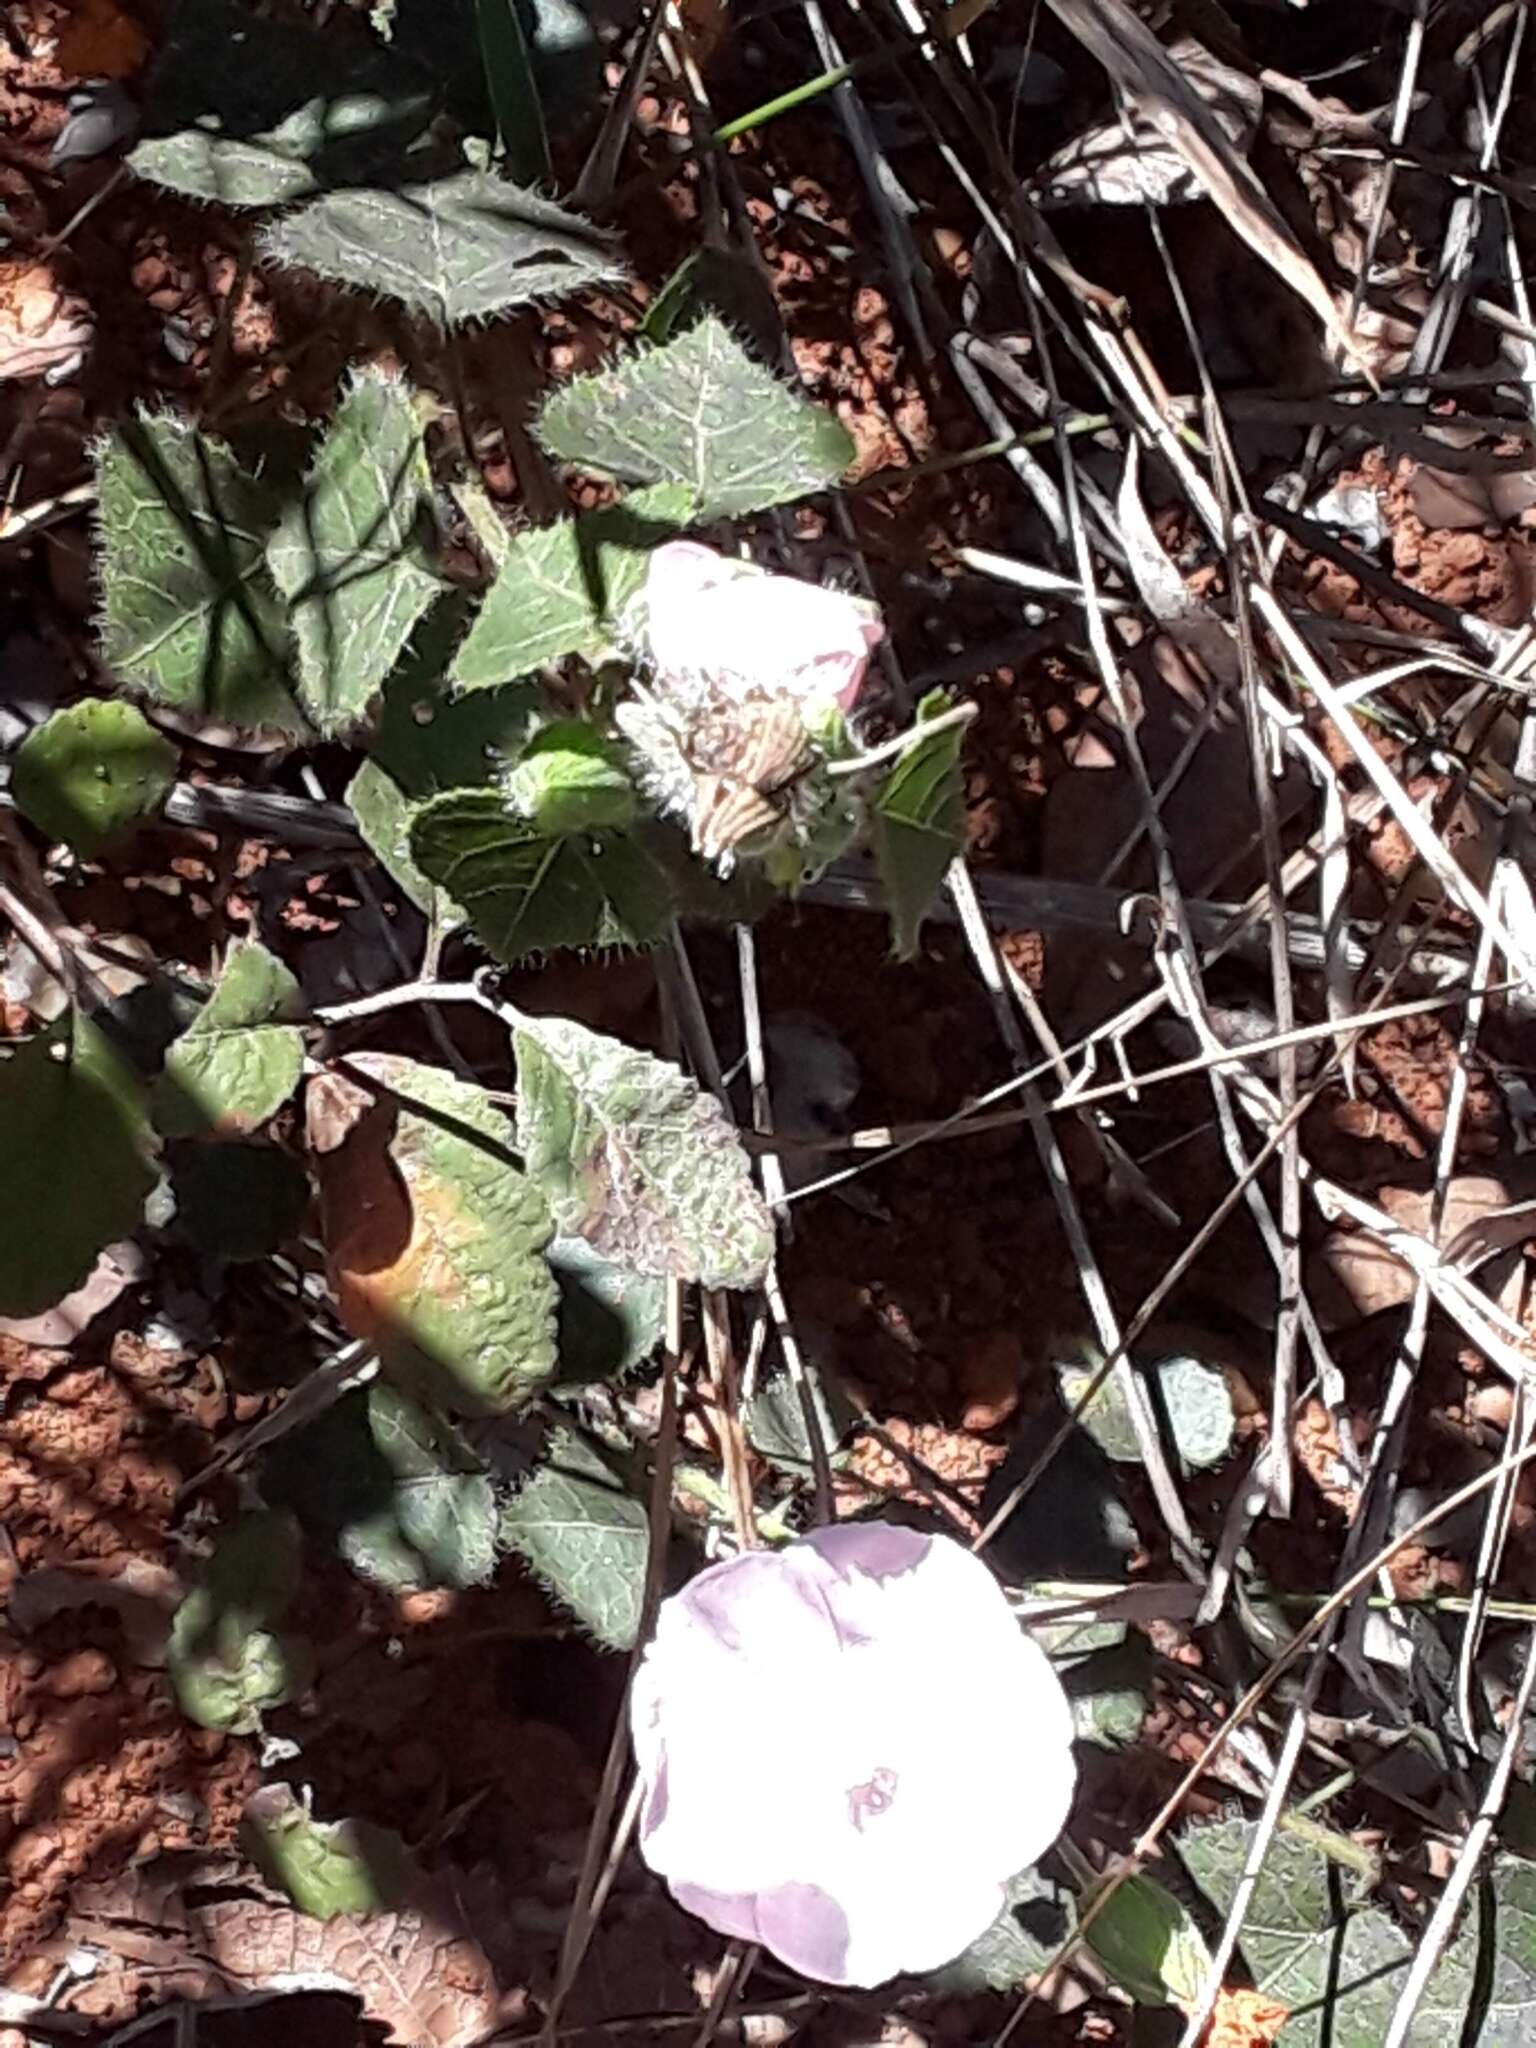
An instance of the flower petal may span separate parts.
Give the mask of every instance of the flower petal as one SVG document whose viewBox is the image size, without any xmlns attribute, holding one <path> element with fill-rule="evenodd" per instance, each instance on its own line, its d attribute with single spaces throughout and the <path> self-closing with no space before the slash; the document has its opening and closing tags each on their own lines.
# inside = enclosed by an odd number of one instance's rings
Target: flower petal
<svg viewBox="0 0 1536 2048">
<path fill-rule="evenodd" d="M 856 1901 L 840 1900 L 848 1920 L 849 1938 L 841 1977 L 830 1980 L 868 1989 L 898 1974 L 918 1974 L 938 1968 L 957 1957 L 992 1924 L 1003 1902 L 1002 1884 L 973 1874 L 958 1863 L 937 1868 L 931 1862 L 921 1872 L 888 1867 L 881 1878 L 861 1890 Z"/>
<path fill-rule="evenodd" d="M 645 1785 L 641 1851 L 684 1904 L 724 1931 L 762 1941 L 793 1967 L 827 1982 L 872 1985 L 898 1972 L 931 1969 L 961 1951 L 996 1915 L 1004 1879 L 1035 1861 L 1060 1831 L 1075 1788 L 1071 1712 L 1048 1659 L 1021 1631 L 989 1569 L 955 1540 L 884 1523 L 841 1523 L 773 1552 L 757 1551 L 707 1570 L 664 1606 L 631 1695 L 635 1748 Z M 981 1759 L 984 1793 L 957 1781 L 957 1735 L 963 1730 L 967 1753 Z"/>
<path fill-rule="evenodd" d="M 721 557 L 696 542 L 673 542 L 654 550 L 649 561 L 645 591 L 646 637 L 652 659 L 663 677 L 706 676 L 727 690 L 786 694 L 850 709 L 861 688 L 870 654 L 884 637 L 884 627 L 869 604 L 846 593 L 796 578 L 773 575 Z"/>
<path fill-rule="evenodd" d="M 655 1635 L 637 1672 L 631 1698 L 631 1729 L 638 1765 L 649 1788 L 639 1841 L 645 1861 L 660 1874 L 729 1893 L 782 1882 L 795 1874 L 812 1842 L 840 1812 L 841 1768 L 819 1740 L 794 1744 L 794 1721 L 782 1702 L 786 1679 L 820 1670 L 835 1647 L 835 1633 L 810 1571 L 786 1567 L 784 1557 L 755 1551 L 708 1569 L 662 1606 Z M 655 1796 L 664 1773 L 665 1797 Z"/>
</svg>

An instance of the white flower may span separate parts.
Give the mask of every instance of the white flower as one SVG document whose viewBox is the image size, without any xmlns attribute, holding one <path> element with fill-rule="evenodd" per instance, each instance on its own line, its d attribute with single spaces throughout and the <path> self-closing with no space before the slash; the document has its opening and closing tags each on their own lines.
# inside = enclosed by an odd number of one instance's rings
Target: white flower
<svg viewBox="0 0 1536 2048">
<path fill-rule="evenodd" d="M 745 562 L 728 560 L 701 544 L 680 540 L 661 545 L 650 555 L 644 592 L 646 645 L 659 679 L 701 678 L 733 694 L 794 695 L 808 704 L 827 702 L 847 712 L 858 698 L 871 653 L 885 635 L 876 607 L 843 592 L 797 579 L 766 573 Z"/>
<path fill-rule="evenodd" d="M 1071 1711 L 1046 1656 L 1019 1628 L 990 1570 L 957 1541 L 883 1523 L 847 1523 L 816 1531 L 781 1550 L 749 1552 L 703 1571 L 663 1606 L 636 1679 L 631 1704 L 633 1742 L 644 1787 L 640 1850 L 681 1904 L 720 1932 L 760 1943 L 807 1978 L 870 1987 L 900 1972 L 924 1972 L 951 1960 L 996 1919 L 1007 1879 L 1036 1860 L 1060 1833 L 1075 1788 Z"/>
</svg>

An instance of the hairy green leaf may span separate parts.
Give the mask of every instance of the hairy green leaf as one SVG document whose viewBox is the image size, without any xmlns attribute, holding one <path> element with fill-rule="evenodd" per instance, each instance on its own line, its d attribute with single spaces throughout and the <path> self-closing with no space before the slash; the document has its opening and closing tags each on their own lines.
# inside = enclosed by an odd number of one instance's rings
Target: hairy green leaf
<svg viewBox="0 0 1536 2048">
<path fill-rule="evenodd" d="M 454 1431 L 393 1386 L 380 1381 L 367 1391 L 369 1433 L 393 1477 L 393 1510 L 402 1539 L 420 1562 L 416 1583 L 461 1588 L 484 1584 L 493 1574 L 498 1552 L 497 1512 L 494 1485 Z"/>
<path fill-rule="evenodd" d="M 1414 1936 L 1382 1908 L 1341 1894 L 1326 1857 L 1313 1842 L 1281 1829 L 1268 1848 L 1242 1931 L 1242 1948 L 1259 1987 L 1291 2009 L 1285 2028 L 1285 2048 L 1379 2048 L 1417 1945 Z M 1492 1868 L 1494 1896 L 1508 1892 L 1512 1912 L 1497 1915 L 1510 1949 L 1508 1962 L 1497 1961 L 1506 2001 L 1491 2006 L 1478 2040 L 1486 2048 L 1515 2048 L 1536 2016 L 1532 1908 L 1532 1866 L 1501 1857 Z M 1479 1910 L 1475 1888 L 1472 1907 L 1430 1980 L 1407 2039 L 1412 2048 L 1454 2048 L 1461 2043 L 1479 1948 Z M 1230 1909 L 1252 1839 L 1251 1823 L 1231 1821 L 1189 1827 L 1174 1844 L 1185 1868 L 1219 1914 Z M 1523 1923 L 1523 1940 L 1513 1932 L 1516 1912 Z"/>
<path fill-rule="evenodd" d="M 566 1019 L 522 1016 L 515 1026 L 518 1140 L 529 1171 L 540 1183 L 562 1229 L 580 1234 L 603 1256 L 639 1273 L 666 1276 L 714 1287 L 750 1288 L 762 1282 L 774 1250 L 773 1224 L 736 1133 L 717 1101 L 678 1068 Z"/>
<path fill-rule="evenodd" d="M 189 197 L 236 207 L 271 207 L 303 198 L 329 185 L 354 183 L 377 174 L 426 127 L 434 108 L 425 76 L 340 23 L 321 31 L 256 13 L 241 0 L 182 0 L 149 82 L 142 138 L 127 157 L 135 173 Z"/>
<path fill-rule="evenodd" d="M 561 298 L 623 275 L 611 240 L 587 222 L 538 195 L 482 171 L 471 171 L 400 190 L 361 188 L 324 194 L 269 225 L 262 233 L 262 252 L 269 261 L 303 268 L 340 283 L 396 299 L 447 328 L 491 318 L 525 304 Z"/>
<path fill-rule="evenodd" d="M 41 831 L 87 857 L 95 855 L 155 811 L 174 777 L 178 760 L 177 750 L 149 724 L 137 707 L 123 701 L 94 698 L 56 712 L 26 736 L 15 756 L 11 789 L 18 809 Z"/>
<path fill-rule="evenodd" d="M 445 1575 L 401 1533 L 401 1493 L 430 1480 L 430 1473 L 403 1479 L 379 1447 L 374 1430 L 375 1398 L 395 1389 L 377 1380 L 371 1387 L 354 1389 L 308 1425 L 264 1451 L 260 1470 L 263 1497 L 296 1512 L 312 1540 L 331 1546 L 358 1575 L 394 1591 L 476 1581 L 476 1556 L 484 1542 L 472 1533 L 479 1509 L 471 1488 L 450 1487 L 458 1506 L 469 1505 L 463 1521 L 468 1542 L 455 1537 L 438 1548 L 442 1527 L 430 1510 L 427 1516 L 438 1564 L 445 1566 Z M 454 1470 L 446 1477 L 472 1481 L 476 1474 Z M 496 1542 L 494 1515 L 489 1536 Z"/>
<path fill-rule="evenodd" d="M 654 1276 L 640 1275 L 601 1258 L 591 1245 L 579 1237 L 556 1237 L 546 1253 L 559 1290 L 559 1381 L 572 1386 L 622 1378 L 645 1360 L 661 1340 L 665 1325 L 665 1283 Z"/>
<path fill-rule="evenodd" d="M 297 1025 L 287 1020 L 303 1012 L 298 984 L 283 963 L 253 939 L 232 947 L 208 1002 L 169 1051 L 155 1093 L 155 1122 L 165 1137 L 190 1137 L 214 1130 L 230 1135 L 247 1135 L 271 1118 L 297 1087 L 303 1064 L 303 1039 Z"/>
<path fill-rule="evenodd" d="M 173 1619 L 167 1650 L 167 1667 L 184 1713 L 203 1726 L 244 1734 L 259 1728 L 263 1713 L 297 1696 L 309 1684 L 314 1662 L 303 1639 L 275 1632 L 297 1589 L 302 1560 L 299 1530 L 291 1515 L 265 1511 L 244 1516 L 222 1531 L 200 1581 L 181 1603 Z"/>
<path fill-rule="evenodd" d="M 415 634 L 411 650 L 386 683 L 370 756 L 358 770 L 346 794 L 362 836 L 405 896 L 444 926 L 464 922 L 464 912 L 418 868 L 410 852 L 410 827 L 419 803 L 440 792 L 487 784 L 504 762 L 520 753 L 530 726 L 544 705 L 539 685 L 527 682 L 446 697 L 442 679 L 463 624 L 464 605 L 451 599 L 437 606 Z"/>
<path fill-rule="evenodd" d="M 639 813 L 638 797 L 618 745 L 591 724 L 576 719 L 555 722 L 535 735 L 517 763 L 503 776 L 500 789 L 509 807 L 539 833 L 551 837 L 621 828 L 634 823 Z"/>
<path fill-rule="evenodd" d="M 503 1414 L 526 1404 L 555 1370 L 556 1290 L 542 1254 L 554 1231 L 541 1191 L 510 1157 L 508 1123 L 479 1088 L 411 1058 L 362 1052 L 348 1059 L 348 1073 L 362 1077 L 378 1101 L 340 1146 L 316 1152 L 328 1257 L 342 1315 L 355 1334 L 375 1344 L 383 1369 L 409 1392 L 420 1394 L 454 1414 Z M 312 1083 L 309 1108 L 312 1133 L 324 1089 Z"/>
<path fill-rule="evenodd" d="M 268 491 L 242 470 L 227 447 L 174 416 L 141 414 L 119 426 L 98 452 L 102 659 L 118 677 L 160 703 L 250 729 L 270 727 L 298 737 L 307 729 L 288 682 L 285 613 L 267 575 L 264 543 L 277 509 Z"/>
<path fill-rule="evenodd" d="M 470 607 L 452 597 L 435 609 L 414 636 L 411 649 L 385 687 L 370 755 L 413 801 L 451 790 L 488 783 L 522 751 L 531 730 L 552 714 L 546 693 L 538 682 L 526 681 L 451 695 L 444 679 Z"/>
<path fill-rule="evenodd" d="M 410 1891 L 415 1870 L 398 1833 L 366 1820 L 320 1823 L 290 1786 L 279 1783 L 262 1787 L 247 1801 L 240 1829 L 241 1844 L 266 1879 L 288 1895 L 300 1911 L 322 1920 L 341 1914 L 367 1915 L 386 1911 L 399 1904 Z"/>
<path fill-rule="evenodd" d="M 423 913 L 445 927 L 464 922 L 464 913 L 420 871 L 410 852 L 410 837 L 416 806 L 377 762 L 374 758 L 365 760 L 346 789 L 346 800 L 360 835 L 401 893 Z"/>
<path fill-rule="evenodd" d="M 421 425 L 405 380 L 371 368 L 361 373 L 344 397 L 300 496 L 285 508 L 266 548 L 273 579 L 288 602 L 297 640 L 299 697 L 310 722 L 321 735 L 332 738 L 358 724 L 393 668 L 413 629 L 443 588 L 418 532 L 422 504 L 430 486 Z"/>
<path fill-rule="evenodd" d="M 411 826 L 410 850 L 417 867 L 463 908 L 483 945 L 498 958 L 510 962 L 533 952 L 572 946 L 644 946 L 661 938 L 672 919 L 672 896 L 667 880 L 633 836 L 615 830 L 546 837 L 524 820 L 510 815 L 498 791 L 467 790 L 448 793 L 420 807 Z"/>
<path fill-rule="evenodd" d="M 501 1533 L 506 1543 L 521 1555 L 538 1579 L 578 1618 L 600 1644 L 619 1651 L 634 1647 L 642 1608 L 649 1540 L 647 1510 L 586 1443 L 566 1430 L 555 1432 L 545 1461 L 502 1512 Z"/>
<path fill-rule="evenodd" d="M 557 391 L 545 405 L 538 424 L 542 440 L 561 459 L 633 484 L 681 483 L 693 492 L 696 518 L 704 521 L 742 516 L 828 488 L 853 460 L 853 443 L 833 415 L 807 402 L 746 353 L 723 323 L 711 315 L 663 347 L 643 350 L 612 368 L 576 380 Z"/>
<path fill-rule="evenodd" d="M 513 539 L 479 614 L 453 665 L 453 681 L 466 691 L 501 684 L 568 655 L 598 658 L 612 645 L 619 614 L 644 583 L 649 551 L 687 525 L 693 509 L 692 493 L 682 484 L 668 484 L 632 494 L 612 507 L 525 532 Z"/>
<path fill-rule="evenodd" d="M 117 1055 L 100 1026 L 73 1010 L 0 1061 L 0 1152 L 6 1167 L 0 1178 L 0 1315 L 30 1316 L 52 1307 L 84 1279 L 103 1247 L 135 1230 L 155 1179 L 147 1157 L 152 1140 L 139 1079 Z"/>
<path fill-rule="evenodd" d="M 1148 1695 L 1133 1687 L 1108 1686 L 1085 1693 L 1073 1692 L 1071 1700 L 1075 1739 L 1111 1751 L 1125 1749 L 1139 1737 L 1149 1710 Z"/>
<path fill-rule="evenodd" d="M 964 845 L 964 796 L 960 765 L 962 731 L 957 725 L 919 739 L 900 756 L 871 802 L 870 839 L 890 912 L 894 955 L 903 961 L 914 957 L 923 920 L 931 908 L 949 865 Z M 918 705 L 918 722 L 931 721 L 951 707 L 944 691 L 932 691 Z"/>
</svg>

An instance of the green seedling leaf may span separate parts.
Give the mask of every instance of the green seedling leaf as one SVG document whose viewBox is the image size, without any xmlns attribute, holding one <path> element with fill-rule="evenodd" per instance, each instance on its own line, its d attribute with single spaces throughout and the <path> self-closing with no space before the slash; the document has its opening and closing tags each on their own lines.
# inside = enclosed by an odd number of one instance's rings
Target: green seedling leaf
<svg viewBox="0 0 1536 2048">
<path fill-rule="evenodd" d="M 551 838 L 509 813 L 499 792 L 472 790 L 449 792 L 419 808 L 411 828 L 410 853 L 419 870 L 462 906 L 483 946 L 507 963 L 531 953 L 569 946 L 642 946 L 656 943 L 670 926 L 673 906 L 668 880 L 633 835 L 615 831 L 586 832 Z"/>
<path fill-rule="evenodd" d="M 369 1915 L 398 1907 L 412 1887 L 416 1871 L 399 1835 L 368 1820 L 319 1823 L 288 1784 L 275 1784 L 260 1788 L 246 1803 L 240 1830 L 241 1845 L 267 1881 L 285 1893 L 301 1911 L 321 1921 L 340 1914 Z"/>
<path fill-rule="evenodd" d="M 175 1203 L 174 1234 L 208 1257 L 231 1262 L 248 1262 L 265 1258 L 291 1240 L 302 1227 L 309 1200 L 308 1181 L 298 1161 L 275 1145 L 263 1142 L 229 1142 L 214 1144 L 190 1141 L 171 1144 L 167 1150 L 171 1192 Z"/>
<path fill-rule="evenodd" d="M 120 679 L 163 705 L 249 729 L 272 728 L 295 738 L 307 731 L 288 681 L 285 614 L 267 575 L 264 548 L 277 507 L 267 490 L 242 470 L 227 446 L 169 415 L 140 414 L 117 429 L 98 451 L 98 522 L 102 603 L 102 660 Z"/>
<path fill-rule="evenodd" d="M 536 1577 L 605 1647 L 625 1652 L 634 1646 L 641 1616 L 649 1541 L 647 1510 L 585 1442 L 565 1430 L 554 1433 L 545 1462 L 502 1512 L 501 1531 L 503 1541 L 521 1555 Z"/>
<path fill-rule="evenodd" d="M 503 1414 L 527 1405 L 555 1369 L 556 1289 L 542 1254 L 554 1231 L 542 1193 L 511 1157 L 509 1125 L 480 1088 L 405 1057 L 361 1052 L 348 1060 L 349 1081 L 327 1074 L 311 1085 L 307 1104 L 311 1150 L 321 1190 L 324 1240 L 341 1315 L 352 1333 L 375 1346 L 385 1373 L 405 1390 L 458 1415 Z"/>
<path fill-rule="evenodd" d="M 585 1385 L 624 1377 L 647 1359 L 664 1335 L 666 1283 L 653 1276 L 640 1275 L 603 1259 L 583 1238 L 556 1237 L 546 1255 L 559 1290 L 559 1380 L 566 1385 Z"/>
<path fill-rule="evenodd" d="M 201 1581 L 180 1604 L 173 1619 L 167 1650 L 167 1668 L 184 1714 L 205 1727 L 246 1734 L 259 1728 L 264 1713 L 296 1697 L 310 1682 L 314 1661 L 303 1639 L 275 1631 L 296 1592 L 303 1559 L 298 1528 L 291 1515 L 263 1512 L 242 1517 L 221 1534 Z"/>
<path fill-rule="evenodd" d="M 1343 1896 L 1331 1877 L 1329 1861 L 1315 1844 L 1281 1829 L 1269 1845 L 1243 1927 L 1241 1947 L 1260 1989 L 1291 2009 L 1283 2037 L 1290 2048 L 1379 2048 L 1417 1946 L 1416 1937 L 1380 1907 L 1364 1903 L 1358 1891 Z M 1500 1944 L 1494 1951 L 1495 1995 L 1477 2038 L 1481 2048 L 1515 2048 L 1536 2016 L 1536 1950 L 1529 1914 L 1536 1901 L 1533 1866 L 1499 1857 L 1490 1871 Z M 1481 1903 L 1474 1887 L 1468 1914 L 1433 1974 L 1407 2037 L 1410 2048 L 1436 2048 L 1462 2042 L 1480 1946 Z M 1250 1823 L 1233 1821 L 1189 1827 L 1174 1844 L 1188 1873 L 1217 1912 L 1224 1916 L 1232 1905 L 1253 1835 Z"/>
<path fill-rule="evenodd" d="M 262 1455 L 261 1480 L 264 1497 L 297 1512 L 310 1539 L 331 1546 L 357 1574 L 390 1590 L 429 1588 L 441 1583 L 428 1560 L 407 1541 L 401 1530 L 399 1491 L 403 1483 L 375 1441 L 369 1399 L 380 1383 L 371 1388 L 354 1390 L 306 1427 L 289 1435 Z"/>
<path fill-rule="evenodd" d="M 1221 1370 L 1189 1355 L 1165 1357 L 1144 1369 L 1152 1383 L 1154 1399 L 1163 1405 L 1177 1452 L 1191 1469 L 1207 1469 L 1222 1463 L 1230 1451 L 1236 1418 L 1226 1379 Z M 1139 1463 L 1140 1453 L 1131 1417 L 1113 1375 L 1106 1380 L 1079 1421 L 1105 1454 L 1118 1463 Z M 1063 1402 L 1074 1410 L 1093 1379 L 1095 1367 L 1074 1360 L 1057 1364 L 1058 1385 Z"/>
<path fill-rule="evenodd" d="M 300 1637 L 255 1628 L 237 1631 L 217 1614 L 205 1592 L 195 1591 L 177 1608 L 166 1663 L 183 1713 L 202 1727 L 245 1735 L 259 1730 L 264 1715 L 298 1697 L 311 1682 L 314 1668 L 312 1652 Z"/>
<path fill-rule="evenodd" d="M 834 484 L 854 458 L 853 443 L 834 417 L 791 391 L 743 349 L 723 323 L 710 315 L 664 347 L 644 350 L 614 368 L 572 381 L 553 395 L 540 414 L 539 434 L 553 454 L 566 461 L 632 484 L 681 483 L 692 492 L 698 521 L 738 517 L 796 499 Z"/>
<path fill-rule="evenodd" d="M 654 347 L 664 346 L 683 330 L 698 307 L 698 275 L 701 251 L 692 251 L 682 262 L 651 299 L 639 329 L 642 340 Z"/>
<path fill-rule="evenodd" d="M 457 1434 L 391 1385 L 377 1382 L 367 1393 L 369 1434 L 393 1477 L 393 1508 L 400 1535 L 419 1564 L 415 1583 L 461 1588 L 484 1584 L 493 1575 L 498 1553 L 497 1507 L 492 1479 L 478 1466 Z"/>
<path fill-rule="evenodd" d="M 16 753 L 12 775 L 12 796 L 25 818 L 51 839 L 63 842 L 89 859 L 156 811 L 176 772 L 178 751 L 128 702 L 92 698 L 54 714 L 27 736 Z"/>
<path fill-rule="evenodd" d="M 625 766 L 622 750 L 591 724 L 568 719 L 550 725 L 535 736 L 518 762 L 502 777 L 502 794 L 509 808 L 541 834 L 550 838 L 626 827 L 640 815 L 637 794 Z"/>
<path fill-rule="evenodd" d="M 466 691 L 499 685 L 571 654 L 596 659 L 612 647 L 620 614 L 644 583 L 649 551 L 688 525 L 693 507 L 692 493 L 681 484 L 666 484 L 629 495 L 614 506 L 523 533 L 513 539 L 491 589 L 452 669 L 454 683 Z"/>
<path fill-rule="evenodd" d="M 899 758 L 871 801 L 870 838 L 891 917 L 893 954 L 908 961 L 916 955 L 921 926 L 941 888 L 946 870 L 965 844 L 964 796 L 960 765 L 963 731 L 956 725 L 917 740 Z M 919 723 L 935 719 L 951 706 L 944 692 L 932 691 L 918 704 Z"/>
<path fill-rule="evenodd" d="M 623 274 L 610 238 L 554 203 L 480 170 L 398 190 L 364 188 L 326 193 L 266 227 L 260 241 L 266 260 L 305 269 L 356 289 L 391 297 L 448 328 L 491 318 L 531 302 L 560 299 Z"/>
<path fill-rule="evenodd" d="M 237 207 L 265 207 L 291 203 L 331 185 L 356 183 L 376 175 L 423 132 L 433 113 L 433 98 L 423 74 L 351 33 L 349 22 L 318 31 L 255 13 L 239 0 L 183 0 L 149 82 L 142 138 L 126 159 L 137 174 L 193 199 Z"/>
<path fill-rule="evenodd" d="M 328 738 L 347 731 L 364 718 L 415 626 L 443 589 L 419 535 L 420 514 L 430 483 L 420 423 L 405 380 L 371 368 L 362 372 L 344 397 L 299 498 L 285 508 L 268 543 L 267 558 L 274 580 L 288 602 L 297 641 L 299 698 L 315 731 Z"/>
<path fill-rule="evenodd" d="M 813 1469 L 812 1447 L 800 1395 L 787 1369 L 781 1369 L 766 1379 L 748 1405 L 745 1417 L 746 1434 L 753 1448 L 779 1468 L 792 1474 L 805 1474 Z M 857 1419 L 857 1412 L 836 1385 L 824 1381 L 821 1390 L 829 1436 L 830 1451 Z M 833 1465 L 843 1462 L 834 1455 Z"/>
<path fill-rule="evenodd" d="M 247 940 L 231 949 L 212 994 L 194 1021 L 170 1049 L 154 1095 L 156 1124 L 165 1137 L 192 1137 L 212 1131 L 237 1136 L 251 1133 L 271 1118 L 297 1087 L 303 1064 L 303 1038 L 296 1024 L 286 1020 L 303 1013 L 298 983 L 283 964 L 255 940 Z"/>
<path fill-rule="evenodd" d="M 1147 1695 L 1134 1687 L 1106 1687 L 1082 1694 L 1074 1693 L 1071 1700 L 1075 1739 L 1112 1751 L 1126 1748 L 1137 1739 L 1145 1723 L 1149 1708 Z"/>
<path fill-rule="evenodd" d="M 523 32 L 517 0 L 473 0 L 487 85 L 507 170 L 517 179 L 548 180 L 551 169 L 542 105 L 528 41 Z"/>
<path fill-rule="evenodd" d="M 924 1980 L 932 1989 L 946 1995 L 972 1995 L 985 1991 L 1003 1993 L 1020 1990 L 1045 1967 L 1072 1930 L 1075 1918 L 1071 1896 L 1032 1867 L 1009 1881 L 1005 1888 L 1005 1902 L 993 1926 L 975 1940 L 956 1960 Z"/>
<path fill-rule="evenodd" d="M 97 1024 L 73 1010 L 0 1061 L 0 1153 L 6 1164 L 0 1179 L 0 1314 L 23 1318 L 51 1308 L 86 1278 L 102 1248 L 136 1229 L 155 1178 L 148 1156 L 152 1142 L 142 1086 Z"/>
<path fill-rule="evenodd" d="M 1176 2005 L 1188 2010 L 1198 1998 L 1211 1962 L 1208 1946 L 1188 1909 L 1163 1885 L 1146 1875 L 1134 1875 L 1118 1885 L 1101 1909 L 1088 1922 L 1085 1941 L 1109 1975 L 1137 2004 L 1155 2006 Z"/>
<path fill-rule="evenodd" d="M 562 1229 L 582 1235 L 602 1256 L 640 1273 L 696 1281 L 709 1288 L 753 1288 L 765 1277 L 775 1247 L 772 1221 L 737 1135 L 718 1103 L 678 1068 L 565 1019 L 520 1017 L 515 1027 L 518 1144 Z"/>
</svg>

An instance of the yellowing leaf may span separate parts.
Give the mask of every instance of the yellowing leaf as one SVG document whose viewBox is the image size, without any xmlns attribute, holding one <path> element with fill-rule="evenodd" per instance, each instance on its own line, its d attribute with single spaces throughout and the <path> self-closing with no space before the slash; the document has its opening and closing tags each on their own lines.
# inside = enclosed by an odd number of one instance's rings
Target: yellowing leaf
<svg viewBox="0 0 1536 2048">
<path fill-rule="evenodd" d="M 353 1334 L 375 1345 L 386 1374 L 452 1412 L 469 1415 L 500 1414 L 523 1406 L 551 1375 L 556 1361 L 556 1286 L 542 1254 L 554 1230 L 543 1196 L 509 1156 L 510 1127 L 479 1088 L 400 1055 L 358 1054 L 348 1064 L 364 1085 L 331 1073 L 310 1088 L 307 1110 L 311 1151 L 321 1193 L 324 1240 L 341 1316 Z"/>
</svg>

